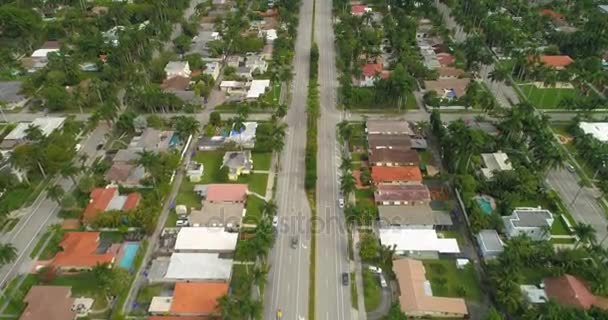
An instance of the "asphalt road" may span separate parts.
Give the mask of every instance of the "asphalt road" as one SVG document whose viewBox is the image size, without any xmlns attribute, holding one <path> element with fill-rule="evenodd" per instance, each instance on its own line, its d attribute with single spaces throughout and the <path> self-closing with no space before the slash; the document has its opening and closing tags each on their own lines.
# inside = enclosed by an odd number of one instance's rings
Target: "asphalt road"
<svg viewBox="0 0 608 320">
<path fill-rule="evenodd" d="M 347 245 L 348 246 L 343 210 L 338 208 L 337 203 L 340 193 L 338 168 L 341 157 L 340 147 L 336 138 L 336 128 L 342 117 L 336 106 L 338 82 L 338 75 L 335 64 L 335 53 L 334 36 L 332 22 L 332 1 L 317 1 L 315 16 L 316 26 L 315 39 L 319 47 L 320 56 L 319 61 L 319 84 L 321 108 L 321 115 L 318 126 L 318 153 L 317 210 L 319 231 L 317 235 L 316 264 L 316 319 L 329 320 L 351 320 L 351 310 L 350 285 L 343 285 L 341 275 L 345 272 L 350 274 L 350 268 Z"/>
<path fill-rule="evenodd" d="M 18 256 L 14 263 L 5 266 L 0 269 L 0 287 L 2 287 L 15 276 L 22 273 L 28 272 L 32 266 L 30 256 L 31 252 L 38 241 L 50 225 L 58 222 L 57 214 L 59 210 L 59 206 L 55 201 L 51 200 L 46 197 L 46 191 L 43 191 L 34 202 L 30 208 L 30 211 L 20 218 L 18 223 L 13 230 L 2 235 L 0 239 L 1 243 L 12 243 L 18 251 Z M 83 140 L 81 149 L 78 154 L 88 154 L 88 159 L 84 166 L 90 166 L 103 151 L 98 151 L 96 148 L 98 144 L 103 142 L 109 129 L 105 124 L 101 124 L 86 137 Z M 72 179 L 58 178 L 55 181 L 67 192 L 73 189 L 74 185 Z"/>
<path fill-rule="evenodd" d="M 309 289 L 310 243 L 309 225 L 310 211 L 304 188 L 306 131 L 306 102 L 309 73 L 313 0 L 304 0 L 300 8 L 298 31 L 295 45 L 294 70 L 294 77 L 292 83 L 292 95 L 288 112 L 285 121 L 288 126 L 285 145 L 281 157 L 281 165 L 278 175 L 277 195 L 276 199 L 278 207 L 279 225 L 275 244 L 269 255 L 269 266 L 268 282 L 264 295 L 264 319 L 276 319 L 278 310 L 282 311 L 283 319 L 298 320 L 308 318 Z M 298 237 L 298 244 L 293 249 L 290 242 L 292 237 Z"/>
</svg>

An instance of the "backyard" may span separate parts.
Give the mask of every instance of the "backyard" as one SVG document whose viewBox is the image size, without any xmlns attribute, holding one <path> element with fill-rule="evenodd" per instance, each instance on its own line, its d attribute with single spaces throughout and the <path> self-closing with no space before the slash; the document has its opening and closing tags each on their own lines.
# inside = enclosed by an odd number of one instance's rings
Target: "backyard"
<svg viewBox="0 0 608 320">
<path fill-rule="evenodd" d="M 542 109 L 554 109 L 559 108 L 559 104 L 564 98 L 569 97 L 574 97 L 578 95 L 576 89 L 572 88 L 539 88 L 534 85 L 519 85 L 519 87 L 529 101 L 535 106 Z"/>
<path fill-rule="evenodd" d="M 79 297 L 83 296 L 95 299 L 93 306 L 94 310 L 102 309 L 106 307 L 108 302 L 105 294 L 100 289 L 99 282 L 96 278 L 94 272 L 84 272 L 74 275 L 61 275 L 45 284 L 60 286 L 71 286 L 71 291 L 73 296 Z"/>
<path fill-rule="evenodd" d="M 416 100 L 412 91 L 402 97 L 402 103 L 400 107 L 398 107 L 398 101 L 397 97 L 387 99 L 384 97 L 377 97 L 377 90 L 373 88 L 357 87 L 359 88 L 353 88 L 351 103 L 350 109 L 352 110 L 370 112 L 396 112 L 415 109 L 417 109 Z"/>
<path fill-rule="evenodd" d="M 373 273 L 367 268 L 363 268 L 362 272 L 364 293 L 365 310 L 369 312 L 377 309 L 380 304 L 382 297 L 382 288 L 380 287 L 379 276 Z"/>
<path fill-rule="evenodd" d="M 455 260 L 434 260 L 430 261 L 424 261 L 427 279 L 430 281 L 433 295 L 447 297 L 461 297 L 468 300 L 479 301 L 481 294 L 479 285 L 473 265 L 469 263 L 462 269 L 457 268 Z"/>
</svg>

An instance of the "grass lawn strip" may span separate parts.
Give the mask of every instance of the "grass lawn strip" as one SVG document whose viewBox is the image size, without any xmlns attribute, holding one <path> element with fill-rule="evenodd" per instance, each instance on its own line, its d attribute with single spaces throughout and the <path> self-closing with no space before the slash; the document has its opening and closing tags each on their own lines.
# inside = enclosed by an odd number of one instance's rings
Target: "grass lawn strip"
<svg viewBox="0 0 608 320">
<path fill-rule="evenodd" d="M 561 100 L 567 97 L 576 97 L 578 94 L 576 89 L 570 88 L 539 88 L 534 85 L 520 85 L 521 89 L 526 96 L 529 101 L 534 105 L 542 109 L 553 109 L 557 108 Z"/>
<path fill-rule="evenodd" d="M 148 304 L 151 302 L 152 298 L 156 296 L 160 296 L 161 293 L 164 285 L 162 284 L 155 284 L 151 285 L 147 285 L 140 289 L 137 295 L 136 300 L 138 304 Z"/>
<path fill-rule="evenodd" d="M 246 209 L 246 214 L 243 220 L 244 223 L 257 224 L 260 220 L 262 215 L 262 211 L 265 201 L 257 197 L 258 196 L 249 195 L 247 199 Z"/>
<path fill-rule="evenodd" d="M 351 283 L 350 281 L 351 291 L 351 302 L 352 306 L 354 309 L 358 309 L 358 298 L 357 287 L 355 279 L 355 273 L 353 272 L 352 271 L 350 275 Z"/>
<path fill-rule="evenodd" d="M 454 260 L 434 260 L 432 261 L 424 261 L 427 279 L 430 281 L 432 290 L 434 296 L 453 297 L 461 297 L 469 300 L 480 301 L 481 293 L 475 271 L 471 264 L 467 265 L 464 269 L 458 269 Z"/>
<path fill-rule="evenodd" d="M 253 173 L 248 175 L 241 175 L 238 180 L 237 183 L 247 184 L 249 191 L 254 192 L 264 197 L 266 193 L 267 182 L 268 178 L 268 174 L 262 173 Z"/>
<path fill-rule="evenodd" d="M 38 275 L 34 274 L 30 274 L 24 277 L 22 284 L 17 288 L 17 287 L 22 277 L 17 277 L 13 279 L 9 282 L 0 299 L 0 305 L 3 305 L 9 298 L 8 304 L 6 308 L 3 312 L 4 314 L 17 315 L 17 316 L 21 314 L 25 308 L 26 305 L 23 301 L 23 299 L 32 286 L 38 283 Z"/>
<path fill-rule="evenodd" d="M 382 290 L 380 286 L 379 277 L 371 272 L 368 268 L 363 268 L 362 272 L 364 293 L 365 309 L 367 311 L 373 311 L 377 309 L 381 302 L 382 296 Z"/>
<path fill-rule="evenodd" d="M 252 158 L 254 166 L 254 171 L 257 170 L 266 171 L 270 170 L 270 168 L 272 160 L 272 153 L 269 152 L 265 153 L 254 152 L 253 154 L 252 152 Z"/>
</svg>

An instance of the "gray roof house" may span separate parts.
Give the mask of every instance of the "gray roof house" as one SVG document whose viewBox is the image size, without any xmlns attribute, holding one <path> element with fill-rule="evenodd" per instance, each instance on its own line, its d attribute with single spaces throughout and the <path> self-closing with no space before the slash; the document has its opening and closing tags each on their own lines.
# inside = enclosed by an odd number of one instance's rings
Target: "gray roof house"
<svg viewBox="0 0 608 320">
<path fill-rule="evenodd" d="M 540 241 L 541 240 L 549 240 L 551 236 L 550 229 L 554 221 L 552 213 L 548 210 L 540 208 L 535 208 L 523 207 L 514 209 L 511 215 L 502 217 L 505 227 L 505 232 L 509 238 L 527 234 L 532 240 Z"/>
<path fill-rule="evenodd" d="M 483 161 L 483 165 L 481 169 L 482 175 L 487 179 L 491 179 L 495 172 L 513 170 L 512 166 L 507 154 L 499 151 L 494 153 L 482 153 L 481 156 Z"/>
<path fill-rule="evenodd" d="M 378 206 L 379 217 L 381 227 L 390 227 L 414 229 L 433 229 L 434 226 L 452 226 L 452 221 L 448 213 L 441 211 L 435 211 L 427 204 L 422 205 L 407 205 L 403 206 L 395 205 L 384 205 Z"/>
<path fill-rule="evenodd" d="M 479 247 L 481 255 L 486 260 L 492 259 L 498 257 L 504 250 L 504 245 L 498 234 L 496 230 L 490 229 L 484 229 L 479 232 L 475 237 Z"/>
<path fill-rule="evenodd" d="M 228 167 L 229 171 L 228 175 L 230 180 L 236 181 L 241 174 L 249 174 L 253 168 L 253 162 L 251 154 L 251 151 L 247 150 L 245 151 L 232 151 L 226 152 L 223 158 L 223 162 L 222 167 Z"/>
<path fill-rule="evenodd" d="M 7 110 L 11 110 L 20 107 L 24 106 L 27 101 L 27 97 L 21 93 L 22 83 L 21 81 L 0 81 L 0 102 L 4 104 L 3 108 Z"/>
</svg>

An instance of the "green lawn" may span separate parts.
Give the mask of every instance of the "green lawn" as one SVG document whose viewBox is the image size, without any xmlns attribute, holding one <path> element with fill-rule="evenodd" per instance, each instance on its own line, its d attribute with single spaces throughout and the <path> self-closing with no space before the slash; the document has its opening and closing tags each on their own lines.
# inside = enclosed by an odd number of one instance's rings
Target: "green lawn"
<svg viewBox="0 0 608 320">
<path fill-rule="evenodd" d="M 365 131 L 365 123 L 363 122 L 350 122 L 349 125 L 351 127 L 352 133 L 351 137 L 349 141 L 349 145 L 352 147 L 354 146 L 362 148 L 365 148 L 366 144 L 367 137 Z"/>
<path fill-rule="evenodd" d="M 268 178 L 268 174 L 262 173 L 253 173 L 248 175 L 241 175 L 237 182 L 240 183 L 247 184 L 250 191 L 260 194 L 261 196 L 265 196 L 266 192 Z"/>
<path fill-rule="evenodd" d="M 48 230 L 47 232 L 43 234 L 39 241 L 37 243 L 33 250 L 30 254 L 30 258 L 34 259 L 40 250 L 47 239 L 51 234 L 50 230 L 49 232 Z"/>
<path fill-rule="evenodd" d="M 17 277 L 10 281 L 7 286 L 5 292 L 0 298 L 0 305 L 4 304 L 9 298 L 9 303 L 3 313 L 5 314 L 18 315 L 23 311 L 26 305 L 23 303 L 23 299 L 32 286 L 38 284 L 38 275 L 34 274 L 30 274 L 25 277 L 23 282 L 19 288 L 13 293 L 15 289 L 21 278 L 22 277 Z"/>
<path fill-rule="evenodd" d="M 83 272 L 75 275 L 58 276 L 53 280 L 48 283 L 48 285 L 69 286 L 71 287 L 72 296 L 83 296 L 95 299 L 93 309 L 99 309 L 103 308 L 108 304 L 104 293 L 102 293 L 93 272 Z"/>
<path fill-rule="evenodd" d="M 254 170 L 258 170 L 267 171 L 270 169 L 272 158 L 272 153 L 268 152 L 266 153 L 262 153 L 254 152 L 256 153 L 252 153 L 252 158 L 254 166 Z"/>
<path fill-rule="evenodd" d="M 221 151 L 213 151 L 211 152 L 197 152 L 195 156 L 194 155 L 194 160 L 204 165 L 204 172 L 200 184 L 205 184 L 217 182 L 217 174 L 223 162 L 223 157 L 225 152 Z"/>
<path fill-rule="evenodd" d="M 382 297 L 382 289 L 381 289 L 378 275 L 373 274 L 368 268 L 363 268 L 362 272 L 363 278 L 364 298 L 366 311 L 373 311 L 377 309 L 380 304 Z"/>
<path fill-rule="evenodd" d="M 481 293 L 475 272 L 474 267 L 470 264 L 463 269 L 458 269 L 454 260 L 449 260 L 434 260 L 424 261 L 427 279 L 430 281 L 432 290 L 434 296 L 455 297 L 462 297 L 468 300 L 479 301 Z"/>
<path fill-rule="evenodd" d="M 193 191 L 194 185 L 199 183 L 191 183 L 188 179 L 184 179 L 181 184 L 179 191 L 176 197 L 175 204 L 178 205 L 186 205 L 189 211 L 192 208 L 200 209 L 202 205 L 201 198 Z"/>
<path fill-rule="evenodd" d="M 402 104 L 400 108 L 398 108 L 398 97 L 394 97 L 388 101 L 382 101 L 387 100 L 386 97 L 381 97 L 377 90 L 373 88 L 357 87 L 352 89 L 353 100 L 353 104 L 346 107 L 352 110 L 370 112 L 395 112 L 416 109 L 417 107 L 415 98 L 413 92 L 410 92 L 403 96 Z"/>
<path fill-rule="evenodd" d="M 464 240 L 464 235 L 463 235 L 459 232 L 452 230 L 449 230 L 445 231 L 440 231 L 439 233 L 445 238 L 452 238 L 456 239 L 459 245 L 464 245 L 465 241 Z"/>
<path fill-rule="evenodd" d="M 257 224 L 260 219 L 261 219 L 263 207 L 265 203 L 265 201 L 253 195 L 249 195 L 247 199 L 246 214 L 243 220 L 243 223 Z"/>
<path fill-rule="evenodd" d="M 152 284 L 154 285 L 149 285 L 142 287 L 139 291 L 137 295 L 136 300 L 138 304 L 146 304 L 150 303 L 153 297 L 158 296 L 160 295 L 164 285 L 162 284 Z"/>
<path fill-rule="evenodd" d="M 355 190 L 355 196 L 357 204 L 362 203 L 369 203 L 373 204 L 374 202 L 374 193 L 371 187 L 366 189 L 359 189 Z"/>
<path fill-rule="evenodd" d="M 248 242 L 249 241 L 251 241 L 247 239 L 239 239 L 237 243 L 236 250 L 235 248 L 234 260 L 239 261 L 255 261 L 255 255 L 252 251 L 247 248 Z"/>
<path fill-rule="evenodd" d="M 246 282 L 250 281 L 248 274 L 248 268 L 252 268 L 252 266 L 242 265 L 237 265 L 233 265 L 231 281 L 230 282 L 230 287 L 233 293 L 233 294 L 240 295 L 244 294 L 243 289 L 246 285 Z"/>
<path fill-rule="evenodd" d="M 351 155 L 351 161 L 355 163 L 359 163 L 359 165 L 362 158 L 362 153 L 358 152 L 352 152 Z"/>
<path fill-rule="evenodd" d="M 563 220 L 561 216 L 555 215 L 554 223 L 553 224 L 551 230 L 551 234 L 558 235 L 570 235 L 571 233 L 566 224 Z"/>
<path fill-rule="evenodd" d="M 175 227 L 178 219 L 177 212 L 176 214 L 175 210 L 170 210 L 168 217 L 165 223 L 165 227 Z M 178 203 L 179 205 L 179 202 Z"/>
<path fill-rule="evenodd" d="M 112 242 L 113 243 L 122 243 L 124 238 L 124 234 L 120 232 L 114 231 L 104 231 L 100 233 L 100 239 L 103 240 L 108 240 Z"/>
<path fill-rule="evenodd" d="M 542 109 L 553 109 L 558 108 L 558 105 L 561 100 L 566 97 L 574 97 L 578 95 L 576 89 L 564 88 L 539 88 L 533 85 L 520 85 L 520 88 L 530 102 L 535 106 Z"/>
<path fill-rule="evenodd" d="M 351 294 L 351 303 L 354 309 L 358 309 L 358 296 L 356 283 L 355 278 L 355 273 L 353 272 L 351 272 L 350 276 L 351 282 L 350 280 Z"/>
<path fill-rule="evenodd" d="M 419 154 L 422 164 L 429 165 L 434 165 L 434 161 L 433 156 L 431 152 L 427 150 L 423 151 L 420 151 Z"/>
</svg>

